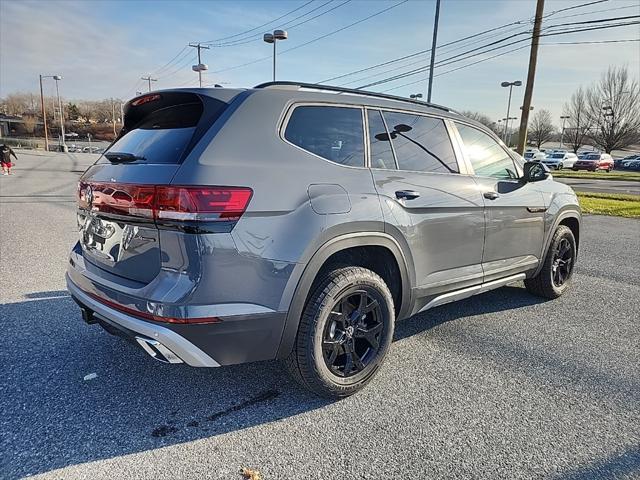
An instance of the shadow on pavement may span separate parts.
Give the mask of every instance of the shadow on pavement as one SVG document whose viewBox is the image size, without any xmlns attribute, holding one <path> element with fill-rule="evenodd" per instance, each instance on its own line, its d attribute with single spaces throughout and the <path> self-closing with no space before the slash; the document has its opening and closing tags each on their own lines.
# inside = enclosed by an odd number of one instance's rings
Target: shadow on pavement
<svg viewBox="0 0 640 480">
<path fill-rule="evenodd" d="M 324 407 L 332 402 L 312 396 L 292 382 L 277 362 L 268 362 L 211 369 L 199 369 L 181 365 L 164 365 L 149 358 L 135 346 L 107 334 L 97 326 L 87 326 L 81 321 L 78 308 L 65 291 L 49 291 L 29 294 L 27 301 L 0 305 L 0 316 L 3 320 L 4 344 L 0 352 L 0 370 L 3 380 L 0 392 L 0 406 L 3 412 L 0 428 L 0 454 L 4 460 L 2 478 L 12 478 L 42 473 L 72 465 L 139 452 L 213 436 L 279 420 Z M 531 305 L 542 301 L 520 288 L 507 287 L 484 295 L 438 308 L 399 323 L 396 330 L 396 341 L 459 318 Z"/>
</svg>

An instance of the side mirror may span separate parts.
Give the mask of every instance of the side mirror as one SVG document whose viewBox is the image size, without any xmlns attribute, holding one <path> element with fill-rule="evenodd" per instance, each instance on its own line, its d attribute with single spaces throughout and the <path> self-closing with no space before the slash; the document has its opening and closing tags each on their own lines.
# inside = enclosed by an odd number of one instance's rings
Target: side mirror
<svg viewBox="0 0 640 480">
<path fill-rule="evenodd" d="M 526 182 L 535 182 L 539 181 L 544 180 L 549 177 L 549 169 L 542 162 L 536 161 L 528 161 L 524 163 L 523 169 L 524 171 L 523 180 Z"/>
</svg>

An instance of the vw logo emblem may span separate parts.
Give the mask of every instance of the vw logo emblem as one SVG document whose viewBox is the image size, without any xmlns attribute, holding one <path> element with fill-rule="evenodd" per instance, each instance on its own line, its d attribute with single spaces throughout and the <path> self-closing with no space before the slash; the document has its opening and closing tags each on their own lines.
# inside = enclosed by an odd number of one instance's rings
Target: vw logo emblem
<svg viewBox="0 0 640 480">
<path fill-rule="evenodd" d="M 86 199 L 86 200 L 89 206 L 91 206 L 93 202 L 94 197 L 93 195 L 93 191 L 91 185 L 87 186 L 85 193 Z"/>
</svg>

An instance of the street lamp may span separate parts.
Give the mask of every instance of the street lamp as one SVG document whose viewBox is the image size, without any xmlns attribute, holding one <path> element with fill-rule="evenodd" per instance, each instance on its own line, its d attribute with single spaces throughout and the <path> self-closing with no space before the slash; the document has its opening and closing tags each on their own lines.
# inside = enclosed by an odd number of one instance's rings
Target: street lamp
<svg viewBox="0 0 640 480">
<path fill-rule="evenodd" d="M 64 118 L 63 110 L 59 92 L 59 83 L 58 85 L 59 80 L 62 80 L 62 76 L 54 75 L 53 78 L 55 81 L 60 115 L 61 137 L 61 142 L 62 151 L 66 151 L 67 149 L 65 141 Z"/>
<path fill-rule="evenodd" d="M 46 78 L 53 78 L 56 82 L 56 88 L 60 112 L 61 124 L 61 130 L 64 146 L 64 128 L 62 108 L 59 94 L 58 81 L 62 79 L 62 76 L 58 75 L 39 75 L 40 86 L 41 100 L 41 107 L 43 119 L 43 125 L 45 137 L 45 150 L 48 151 L 49 147 L 47 127 L 46 113 L 44 100 L 42 79 Z M 55 107 L 54 112 L 55 114 Z"/>
<path fill-rule="evenodd" d="M 560 148 L 563 148 L 563 140 L 565 128 L 565 123 L 567 119 L 570 119 L 570 116 L 566 115 L 562 116 L 559 117 L 562 121 L 561 137 L 560 142 Z"/>
<path fill-rule="evenodd" d="M 276 44 L 278 40 L 285 40 L 289 37 L 287 31 L 283 30 L 274 30 L 273 33 L 265 33 L 263 37 L 264 42 L 273 44 L 273 81 L 276 82 Z"/>
<path fill-rule="evenodd" d="M 509 117 L 505 120 L 507 121 L 507 126 L 506 126 L 508 134 L 508 138 L 506 141 L 507 146 L 511 145 L 510 144 L 512 132 L 508 130 L 509 121 L 512 120 L 517 120 L 517 117 Z"/>
<path fill-rule="evenodd" d="M 416 93 L 418 94 L 410 94 L 410 99 L 419 99 L 423 98 L 423 95 L 420 93 Z"/>
<path fill-rule="evenodd" d="M 501 83 L 502 88 L 503 87 L 509 87 L 509 93 L 507 111 L 506 117 L 509 118 L 510 108 L 511 99 L 512 95 L 512 90 L 513 86 L 521 86 L 523 82 L 519 81 L 517 81 L 509 82 L 505 81 Z M 503 136 L 503 138 L 506 142 L 506 136 L 508 119 L 506 124 L 505 122 L 505 128 Z"/>
</svg>

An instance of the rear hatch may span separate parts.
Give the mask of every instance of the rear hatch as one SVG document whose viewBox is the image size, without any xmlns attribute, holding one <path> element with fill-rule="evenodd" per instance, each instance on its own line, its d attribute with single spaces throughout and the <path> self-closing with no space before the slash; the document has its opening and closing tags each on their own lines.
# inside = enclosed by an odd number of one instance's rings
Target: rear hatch
<svg viewBox="0 0 640 480">
<path fill-rule="evenodd" d="M 238 91 L 219 89 L 215 98 L 198 91 L 161 91 L 135 98 L 125 105 L 124 126 L 118 137 L 95 165 L 85 172 L 78 185 L 78 225 L 83 256 L 88 263 L 87 268 L 93 267 L 135 282 L 147 283 L 156 277 L 161 267 L 162 255 L 159 232 L 155 216 L 158 186 L 169 185 L 182 162 L 208 129 L 222 114 Z"/>
</svg>

